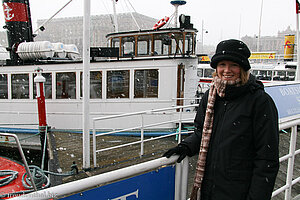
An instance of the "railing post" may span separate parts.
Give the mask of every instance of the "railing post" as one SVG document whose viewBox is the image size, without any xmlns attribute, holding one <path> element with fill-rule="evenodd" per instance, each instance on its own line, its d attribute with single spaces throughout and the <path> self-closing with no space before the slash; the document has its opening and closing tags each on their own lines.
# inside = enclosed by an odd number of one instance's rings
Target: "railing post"
<svg viewBox="0 0 300 200">
<path fill-rule="evenodd" d="M 140 157 L 142 157 L 144 153 L 144 117 L 142 113 L 141 116 L 141 146 Z"/>
<path fill-rule="evenodd" d="M 181 163 L 177 163 L 176 161 L 175 178 L 175 190 L 174 199 L 177 200 L 186 200 L 187 195 L 188 179 L 188 165 L 189 161 L 187 156 Z"/>
<path fill-rule="evenodd" d="M 179 124 L 179 128 L 178 139 L 178 143 L 182 142 L 181 141 L 181 137 L 182 127 L 182 116 L 183 108 L 180 109 Z"/>
<path fill-rule="evenodd" d="M 290 157 L 288 160 L 287 174 L 286 185 L 288 185 L 288 189 L 286 189 L 285 194 L 285 200 L 291 200 L 291 196 L 292 182 L 294 166 L 295 152 L 296 142 L 297 130 L 297 126 L 293 126 L 291 129 L 291 133 L 290 144 L 289 153 Z"/>
<path fill-rule="evenodd" d="M 95 124 L 95 120 L 93 120 L 93 155 L 94 169 L 97 165 L 96 156 L 96 137 Z"/>
<path fill-rule="evenodd" d="M 180 194 L 181 190 L 182 174 L 182 163 L 177 163 L 176 161 L 175 176 L 175 189 L 174 200 L 180 200 L 181 196 Z"/>
<path fill-rule="evenodd" d="M 184 157 L 186 158 L 182 161 L 182 173 L 181 178 L 182 176 L 181 185 L 181 200 L 186 200 L 187 198 L 188 182 L 188 181 L 189 161 L 188 157 Z"/>
</svg>

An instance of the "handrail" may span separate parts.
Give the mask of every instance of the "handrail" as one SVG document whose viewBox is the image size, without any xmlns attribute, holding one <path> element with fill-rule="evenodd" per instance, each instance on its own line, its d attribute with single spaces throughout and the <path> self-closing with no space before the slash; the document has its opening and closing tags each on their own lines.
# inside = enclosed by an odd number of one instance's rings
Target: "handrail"
<svg viewBox="0 0 300 200">
<path fill-rule="evenodd" d="M 299 182 L 300 182 L 300 177 L 297 177 L 297 178 L 293 180 L 294 165 L 295 157 L 296 155 L 300 154 L 300 149 L 296 150 L 297 125 L 299 125 L 300 124 L 300 120 L 299 118 L 297 119 L 291 119 L 291 120 L 279 123 L 279 130 L 288 129 L 286 128 L 291 128 L 290 145 L 288 154 L 283 156 L 279 158 L 279 162 L 284 162 L 282 161 L 288 160 L 287 172 L 286 179 L 286 184 L 283 186 L 272 192 L 272 198 L 282 192 L 285 192 L 285 200 L 291 200 L 291 194 L 292 186 Z"/>
<path fill-rule="evenodd" d="M 29 168 L 27 161 L 24 155 L 23 148 L 22 150 L 21 144 L 17 136 L 18 135 L 6 133 L 0 133 L 0 136 L 11 137 L 13 137 L 15 140 L 17 144 L 18 149 L 23 162 L 25 166 L 25 169 L 30 178 L 31 183 L 33 187 L 34 191 L 37 191 L 37 188 L 34 182 L 34 180 Z"/>
<path fill-rule="evenodd" d="M 181 123 L 187 120 L 182 118 L 183 108 L 195 107 L 199 104 L 193 104 L 195 105 L 182 106 L 178 106 L 169 108 L 165 108 L 153 110 L 142 111 L 117 115 L 100 117 L 93 119 L 93 156 L 94 166 L 97 166 L 96 153 L 123 147 L 135 144 L 141 143 L 141 151 L 140 155 L 143 155 L 143 146 L 144 142 L 155 140 L 176 135 L 180 136 L 178 140 L 180 142 L 182 133 L 181 128 Z M 296 150 L 295 147 L 296 143 L 297 125 L 300 125 L 300 116 L 296 116 L 288 119 L 281 119 L 279 122 L 279 130 L 287 129 L 288 128 L 292 128 L 290 143 L 290 152 L 286 155 L 280 157 L 279 161 L 282 162 L 288 159 L 288 167 L 287 171 L 286 184 L 273 192 L 272 197 L 273 197 L 284 191 L 286 196 L 285 200 L 291 200 L 291 190 L 292 186 L 300 181 L 300 177 L 292 180 L 294 168 L 293 169 L 294 164 L 295 156 L 300 154 L 300 149 Z M 129 143 L 101 149 L 96 150 L 96 137 L 126 131 L 135 130 L 140 129 L 141 136 L 141 140 L 139 141 Z M 139 126 L 118 130 L 102 133 L 96 135 L 96 122 L 108 119 L 117 119 L 123 117 L 136 116 L 140 115 L 142 119 L 142 124 Z M 178 132 L 169 134 L 165 136 L 163 136 L 147 139 L 143 139 L 144 133 L 144 129 L 153 126 L 157 126 L 165 123 L 179 123 Z M 176 113 L 179 109 L 179 119 L 176 119 L 157 123 L 149 124 L 145 124 L 143 116 L 147 114 L 155 114 L 160 112 L 166 114 Z M 172 111 L 176 111 L 174 112 L 164 112 L 167 111 Z M 187 133 L 191 133 L 191 131 Z"/>
<path fill-rule="evenodd" d="M 34 199 L 45 200 L 51 198 L 58 198 L 69 194 L 81 192 L 88 189 L 92 188 L 97 187 L 102 184 L 118 180 L 146 172 L 150 170 L 156 169 L 163 166 L 174 164 L 179 157 L 176 155 L 168 159 L 164 157 L 124 168 L 101 174 L 93 176 L 83 179 L 71 182 L 41 190 L 25 195 L 19 197 L 13 198 L 13 200 L 30 199 Z M 188 171 L 188 159 L 186 158 L 183 163 L 177 163 L 176 165 L 175 184 L 175 199 L 182 200 L 184 198 L 178 198 L 178 195 L 186 193 L 187 179 L 186 179 Z"/>
<path fill-rule="evenodd" d="M 117 115 L 110 116 L 106 116 L 95 118 L 93 118 L 93 123 L 92 121 L 93 127 L 93 163 L 95 168 L 97 165 L 97 157 L 96 155 L 97 153 L 105 151 L 132 145 L 135 144 L 141 144 L 140 155 L 141 156 L 145 155 L 144 154 L 144 143 L 150 141 L 154 140 L 153 138 L 144 140 L 144 130 L 145 128 L 154 127 L 170 123 L 178 123 L 179 125 L 179 129 L 177 133 L 171 133 L 166 136 L 167 137 L 173 136 L 174 135 L 178 135 L 178 142 L 182 141 L 181 140 L 181 133 L 182 135 L 181 124 L 184 122 L 188 120 L 192 120 L 195 118 L 187 118 L 183 119 L 182 117 L 183 109 L 185 108 L 196 107 L 199 105 L 197 104 L 192 104 L 194 105 L 179 106 L 157 109 L 142 111 L 130 113 L 126 113 Z M 96 137 L 101 136 L 124 132 L 127 131 L 137 130 L 138 128 L 140 131 L 140 141 L 137 141 L 129 143 L 106 148 L 100 149 L 97 150 L 96 143 Z M 96 123 L 97 121 L 101 121 L 109 119 L 117 119 L 125 117 L 130 117 L 132 116 L 141 116 L 141 124 L 142 125 L 129 128 L 119 129 L 121 130 L 115 130 L 103 133 L 96 134 Z M 145 124 L 143 116 L 147 114 L 156 114 L 154 113 L 163 114 L 167 114 L 166 111 L 170 111 L 170 115 L 172 113 L 177 113 L 178 109 L 179 111 L 179 119 L 170 120 L 156 123 L 149 124 Z M 164 137 L 156 137 L 156 139 L 160 139 Z M 188 132 L 183 132 L 186 133 Z"/>
</svg>

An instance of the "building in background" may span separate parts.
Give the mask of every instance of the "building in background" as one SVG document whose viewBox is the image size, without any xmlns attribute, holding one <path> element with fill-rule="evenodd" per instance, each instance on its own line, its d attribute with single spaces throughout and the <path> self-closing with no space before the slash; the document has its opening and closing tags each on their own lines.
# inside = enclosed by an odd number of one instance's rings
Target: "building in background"
<svg viewBox="0 0 300 200">
<path fill-rule="evenodd" d="M 44 26 L 45 30 L 43 31 L 39 31 L 38 35 L 35 37 L 35 41 L 49 41 L 53 43 L 60 42 L 64 44 L 75 44 L 78 48 L 79 52 L 82 52 L 82 45 L 83 33 L 82 29 L 83 25 L 83 17 L 69 17 L 65 18 L 54 18 Z M 106 34 L 114 32 L 113 15 L 107 14 L 105 15 L 101 15 L 91 16 L 90 27 L 90 38 L 91 46 L 103 47 L 107 47 Z M 138 25 L 137 26 L 130 13 L 117 14 L 118 26 L 119 31 L 126 31 L 144 29 L 151 29 L 158 20 L 138 13 L 132 13 Z M 2 31 L 0 34 L 0 42 L 2 46 L 7 46 L 7 40 L 6 31 Z M 38 28 L 46 20 L 38 20 L 37 22 Z"/>
<path fill-rule="evenodd" d="M 282 31 L 278 31 L 278 32 L 277 36 L 261 36 L 260 39 L 260 44 L 259 51 L 262 52 L 275 52 L 280 55 L 283 55 L 284 51 L 285 35 L 296 35 L 296 31 L 292 30 L 291 29 L 289 25 L 286 30 Z M 257 50 L 257 40 L 258 40 L 257 36 L 252 37 L 248 36 L 245 36 L 241 38 L 242 41 L 246 43 L 252 52 L 256 52 Z M 295 43 L 296 45 L 296 40 Z"/>
<path fill-rule="evenodd" d="M 66 44 L 75 44 L 78 48 L 79 52 L 82 52 L 82 43 L 83 33 L 82 29 L 83 23 L 83 17 L 70 17 L 66 18 L 55 18 L 45 25 L 45 31 L 39 33 L 35 39 L 35 41 L 49 41 L 53 43 L 60 42 Z M 114 32 L 113 15 L 109 14 L 101 15 L 91 16 L 90 30 L 91 36 L 90 38 L 91 46 L 102 47 L 106 47 L 107 45 L 106 34 Z M 118 25 L 119 31 L 123 31 L 151 29 L 158 20 L 154 18 L 150 17 L 134 12 L 134 13 L 123 13 L 117 15 Z M 260 36 L 260 45 L 259 50 L 262 52 L 275 52 L 278 54 L 283 54 L 284 50 L 284 45 L 285 35 L 291 35 L 297 33 L 288 26 L 287 29 L 283 31 L 278 31 L 277 36 Z M 215 46 L 211 45 L 204 45 L 202 50 L 201 42 L 198 37 L 197 42 L 197 48 L 196 50 L 197 54 L 208 54 L 210 57 L 214 54 Z M 248 46 L 252 52 L 257 52 L 257 42 L 258 38 L 255 34 L 254 36 L 245 36 L 241 38 Z M 0 31 L 0 44 L 3 46 L 7 46 L 7 40 L 6 31 Z M 37 23 L 39 27 L 45 20 L 38 20 Z M 137 26 L 131 15 L 131 14 L 135 17 L 138 26 Z"/>
</svg>

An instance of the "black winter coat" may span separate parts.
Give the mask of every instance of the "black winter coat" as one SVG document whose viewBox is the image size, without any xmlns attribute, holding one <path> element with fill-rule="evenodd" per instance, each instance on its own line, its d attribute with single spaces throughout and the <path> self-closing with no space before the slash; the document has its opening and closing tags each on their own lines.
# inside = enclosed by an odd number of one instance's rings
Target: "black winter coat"
<svg viewBox="0 0 300 200">
<path fill-rule="evenodd" d="M 278 119 L 278 115 L 276 107 L 272 99 L 264 90 L 262 83 L 258 81 L 251 75 L 248 83 L 240 87 L 227 86 L 224 98 L 217 97 L 214 107 L 214 117 L 213 130 L 210 141 L 209 148 L 206 160 L 206 167 L 201 189 L 201 200 L 270 200 L 279 167 L 279 153 L 278 146 L 279 142 Z M 201 101 L 197 113 L 195 120 L 195 132 L 190 136 L 183 140 L 181 144 L 185 145 L 190 149 L 189 157 L 199 153 L 202 131 L 208 96 L 208 90 Z"/>
</svg>

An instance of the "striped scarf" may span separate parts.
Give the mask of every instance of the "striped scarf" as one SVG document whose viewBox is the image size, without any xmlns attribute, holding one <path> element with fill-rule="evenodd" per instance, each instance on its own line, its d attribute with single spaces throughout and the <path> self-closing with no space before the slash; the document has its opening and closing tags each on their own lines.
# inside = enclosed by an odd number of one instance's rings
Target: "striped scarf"
<svg viewBox="0 0 300 200">
<path fill-rule="evenodd" d="M 203 127 L 201 143 L 200 148 L 199 155 L 196 168 L 196 175 L 195 173 L 194 183 L 191 195 L 190 200 L 200 200 L 200 194 L 201 184 L 203 179 L 205 168 L 207 152 L 208 152 L 209 143 L 212 132 L 213 125 L 214 111 L 214 106 L 216 98 L 216 94 L 217 94 L 221 97 L 225 97 L 225 91 L 226 85 L 233 85 L 240 86 L 241 79 L 238 78 L 237 80 L 233 81 L 224 81 L 219 78 L 220 77 L 215 76 L 211 85 L 209 92 L 208 101 Z"/>
</svg>

